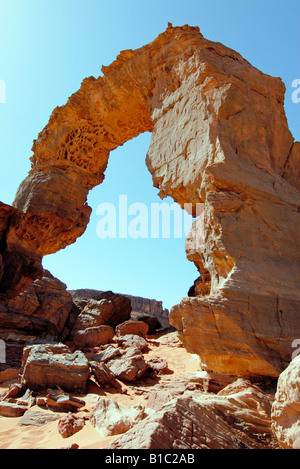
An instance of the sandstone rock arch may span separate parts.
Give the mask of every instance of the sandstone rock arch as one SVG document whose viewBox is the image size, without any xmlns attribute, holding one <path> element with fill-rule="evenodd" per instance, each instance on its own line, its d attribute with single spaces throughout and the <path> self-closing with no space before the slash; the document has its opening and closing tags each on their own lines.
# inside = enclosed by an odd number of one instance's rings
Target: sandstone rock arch
<svg viewBox="0 0 300 469">
<path fill-rule="evenodd" d="M 204 38 L 197 27 L 173 27 L 169 24 L 167 30 L 151 43 L 137 50 L 124 50 L 110 66 L 102 68 L 103 76 L 86 78 L 65 105 L 54 110 L 47 125 L 34 141 L 31 172 L 19 187 L 12 207 L 2 205 L 0 284 L 1 299 L 12 296 L 41 274 L 42 255 L 53 253 L 74 242 L 85 230 L 91 211 L 86 202 L 88 191 L 103 180 L 110 151 L 143 132 L 152 131 L 146 163 L 161 197 L 170 196 L 181 205 L 204 203 L 204 217 L 201 223 L 196 219 L 187 244 L 187 257 L 194 262 L 200 273 L 208 276 L 209 288 L 200 288 L 198 296 L 185 298 L 171 310 L 171 321 L 181 332 L 182 339 L 189 350 L 199 354 L 209 369 L 243 375 L 254 374 L 277 376 L 290 360 L 292 340 L 300 336 L 298 313 L 300 303 L 299 286 L 300 244 L 299 142 L 295 142 L 288 128 L 284 110 L 284 85 L 280 79 L 263 74 L 233 50 Z"/>
</svg>

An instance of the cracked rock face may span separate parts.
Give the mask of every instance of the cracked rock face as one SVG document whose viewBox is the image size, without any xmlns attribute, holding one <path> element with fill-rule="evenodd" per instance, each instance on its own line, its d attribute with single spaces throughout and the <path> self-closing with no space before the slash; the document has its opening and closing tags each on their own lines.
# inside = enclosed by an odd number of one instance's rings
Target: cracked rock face
<svg viewBox="0 0 300 469">
<path fill-rule="evenodd" d="M 83 353 L 78 350 L 72 353 L 66 345 L 59 343 L 38 344 L 30 345 L 24 348 L 22 367 L 21 383 L 30 389 L 35 390 L 60 387 L 65 391 L 84 393 L 86 389 L 86 384 L 90 374 L 88 361 Z"/>
<path fill-rule="evenodd" d="M 201 277 L 195 288 L 195 296 L 186 298 L 172 309 L 169 321 L 181 332 L 181 338 L 188 350 L 199 355 L 208 369 L 240 375 L 252 374 L 278 376 L 291 360 L 291 342 L 300 336 L 299 312 L 300 244 L 299 142 L 295 142 L 289 130 L 284 110 L 285 87 L 280 79 L 263 74 L 233 50 L 204 38 L 196 27 L 173 27 L 169 25 L 166 31 L 149 44 L 136 50 L 124 50 L 110 66 L 102 68 L 104 76 L 86 78 L 65 105 L 54 110 L 47 125 L 34 141 L 31 171 L 18 189 L 13 206 L 14 213 L 0 229 L 3 240 L 0 262 L 0 273 L 5 282 L 0 287 L 3 295 L 13 292 L 26 279 L 38 274 L 37 260 L 74 242 L 85 230 L 91 211 L 86 202 L 88 191 L 103 180 L 110 151 L 144 131 L 153 132 L 146 163 L 161 197 L 171 196 L 181 207 L 188 203 L 190 213 L 197 214 L 197 204 L 201 204 L 201 221 L 195 221 L 187 250 L 188 258 L 195 263 Z M 21 253 L 21 265 L 31 260 L 32 272 L 22 268 L 19 280 L 8 285 L 8 261 L 4 262 L 13 246 Z"/>
</svg>

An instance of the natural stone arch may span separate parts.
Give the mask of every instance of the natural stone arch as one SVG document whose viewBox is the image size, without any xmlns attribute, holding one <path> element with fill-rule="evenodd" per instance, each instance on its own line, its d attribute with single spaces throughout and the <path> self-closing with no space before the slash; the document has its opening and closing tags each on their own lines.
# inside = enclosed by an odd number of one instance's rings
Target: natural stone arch
<svg viewBox="0 0 300 469">
<path fill-rule="evenodd" d="M 182 206 L 204 204 L 204 218 L 201 224 L 196 220 L 187 245 L 188 258 L 194 262 L 200 272 L 209 274 L 209 288 L 200 289 L 201 295 L 185 299 L 171 311 L 171 321 L 181 331 L 183 341 L 189 350 L 200 354 L 202 361 L 215 370 L 246 374 L 252 373 L 276 376 L 290 359 L 290 343 L 300 333 L 297 318 L 300 298 L 296 288 L 299 277 L 299 215 L 300 197 L 295 176 L 299 147 L 289 131 L 283 107 L 285 88 L 281 80 L 265 75 L 253 67 L 236 52 L 220 44 L 205 40 L 197 28 L 168 26 L 167 30 L 151 43 L 137 50 L 124 50 L 110 66 L 102 68 L 104 77 L 84 79 L 79 91 L 72 95 L 65 105 L 54 110 L 47 125 L 34 142 L 31 171 L 18 190 L 12 210 L 6 230 L 2 264 L 2 295 L 11 295 L 40 274 L 39 263 L 43 255 L 53 253 L 74 242 L 84 232 L 91 210 L 86 204 L 87 192 L 103 180 L 110 151 L 144 131 L 152 132 L 146 163 L 161 197 L 170 196 Z M 6 272 L 16 251 L 25 266 L 13 280 Z M 190 240 L 202 238 L 204 242 L 191 248 Z"/>
</svg>

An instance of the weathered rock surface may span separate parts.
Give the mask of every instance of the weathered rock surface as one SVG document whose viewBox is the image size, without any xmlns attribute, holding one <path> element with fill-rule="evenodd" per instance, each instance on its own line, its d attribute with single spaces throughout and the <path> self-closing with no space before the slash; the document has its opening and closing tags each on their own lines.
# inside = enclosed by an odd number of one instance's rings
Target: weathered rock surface
<svg viewBox="0 0 300 469">
<path fill-rule="evenodd" d="M 56 327 L 58 335 L 63 331 L 67 319 L 71 310 L 73 301 L 71 296 L 66 290 L 66 285 L 55 277 L 49 272 L 49 271 L 45 270 L 42 278 L 34 281 L 27 289 L 18 296 L 8 301 L 8 306 L 16 309 L 26 316 L 34 316 L 46 319 L 47 320 Z"/>
<path fill-rule="evenodd" d="M 0 401 L 0 415 L 4 417 L 19 417 L 23 415 L 28 409 L 28 407 L 27 406 L 9 402 L 5 401 Z"/>
<path fill-rule="evenodd" d="M 85 425 L 85 421 L 84 419 L 72 414 L 73 413 L 69 413 L 65 416 L 63 416 L 59 419 L 58 424 L 58 430 L 60 434 L 63 438 L 67 438 L 71 436 L 81 430 Z"/>
<path fill-rule="evenodd" d="M 162 408 L 146 418 L 106 447 L 106 449 L 206 449 L 268 449 L 277 447 L 276 441 L 272 433 L 270 416 L 271 408 L 271 403 L 267 395 L 251 384 L 239 379 L 237 382 L 225 388 L 217 395 L 200 394 L 196 398 L 181 396 L 165 404 Z"/>
<path fill-rule="evenodd" d="M 63 339 L 68 335 L 69 331 L 67 327 L 73 304 L 73 300 L 70 294 L 66 290 L 66 285 L 55 277 L 49 271 L 44 270 L 42 279 L 36 280 L 17 296 L 7 301 L 6 304 L 0 304 L 0 338 L 6 342 L 6 363 L 15 366 L 19 364 L 21 359 L 23 348 L 25 344 L 33 340 L 42 336 L 50 336 Z"/>
<path fill-rule="evenodd" d="M 286 449 L 300 449 L 300 356 L 297 356 L 281 374 L 278 380 L 277 389 L 274 402 L 272 406 L 272 411 L 271 415 L 272 421 L 272 429 L 282 447 Z"/>
<path fill-rule="evenodd" d="M 81 310 L 72 330 L 71 335 L 80 330 L 90 327 L 102 325 L 109 325 L 114 328 L 119 324 L 129 319 L 132 307 L 129 299 L 122 295 L 114 293 L 110 291 L 96 293 L 93 298 L 80 296 L 80 293 L 75 292 L 71 292 L 75 302 Z M 86 290 L 78 290 L 84 294 L 85 294 Z"/>
<path fill-rule="evenodd" d="M 284 179 L 288 181 L 292 186 L 296 188 L 300 191 L 300 166 L 299 162 L 300 158 L 300 142 L 294 142 L 287 160 L 285 164 L 284 169 L 283 175 Z"/>
<path fill-rule="evenodd" d="M 81 331 L 78 331 L 74 334 L 73 339 L 74 342 L 77 347 L 96 347 L 100 345 L 104 345 L 111 342 L 115 334 L 114 329 L 110 326 L 105 325 L 101 325 L 96 327 L 89 327 Z"/>
<path fill-rule="evenodd" d="M 145 338 L 148 332 L 149 328 L 147 324 L 145 322 L 136 320 L 129 320 L 119 324 L 116 328 L 116 334 L 118 337 L 122 336 L 131 335 L 136 335 Z"/>
<path fill-rule="evenodd" d="M 34 141 L 31 172 L 19 187 L 12 208 L 1 206 L 3 242 L 0 263 L 1 282 L 0 291 L 4 297 L 23 290 L 31 279 L 40 276 L 40 262 L 42 255 L 53 253 L 74 242 L 85 230 L 91 211 L 86 202 L 88 191 L 103 180 L 110 151 L 143 132 L 153 131 L 146 162 L 161 198 L 169 196 L 196 216 L 198 203 L 204 210 L 202 227 L 196 229 L 194 256 L 202 280 L 195 288 L 195 297 L 185 298 L 171 310 L 170 323 L 181 332 L 181 338 L 189 351 L 199 354 L 209 370 L 242 375 L 261 375 L 278 377 L 290 362 L 290 344 L 300 336 L 299 309 L 300 250 L 299 245 L 300 220 L 299 165 L 299 142 L 295 142 L 289 130 L 284 109 L 285 86 L 281 80 L 264 74 L 233 50 L 204 38 L 197 27 L 173 27 L 169 24 L 167 30 L 149 44 L 135 51 L 124 50 L 110 66 L 101 68 L 104 76 L 85 78 L 79 91 L 71 96 L 66 104 L 54 110 L 47 125 Z"/>
<path fill-rule="evenodd" d="M 36 390 L 45 389 L 58 386 L 65 391 L 84 393 L 87 381 L 90 375 L 88 361 L 84 354 L 78 350 L 72 353 L 66 345 L 60 344 L 36 344 L 27 346 L 24 349 L 22 368 L 22 374 L 21 381 L 23 385 L 31 389 Z"/>
<path fill-rule="evenodd" d="M 125 353 L 110 360 L 106 362 L 106 364 L 115 377 L 120 380 L 126 382 L 130 382 L 135 381 L 141 378 L 145 373 L 148 368 L 147 362 L 142 354 L 139 349 L 135 349 L 134 347 L 129 347 L 131 348 L 126 349 Z"/>
<path fill-rule="evenodd" d="M 37 278 L 41 278 L 43 274 L 42 261 L 42 253 L 31 242 L 31 236 L 32 224 L 29 217 L 16 208 L 0 202 L 0 241 L 1 245 L 0 252 L 0 301 L 6 301 L 10 298 L 12 298 L 20 293 Z M 20 233 L 18 232 L 20 225 L 23 225 Z"/>
<path fill-rule="evenodd" d="M 105 363 L 109 360 L 115 358 L 113 357 L 119 356 L 121 355 L 121 351 L 117 348 L 112 346 L 112 345 L 107 346 L 104 351 L 98 353 L 93 356 L 93 361 L 101 362 Z"/>
<path fill-rule="evenodd" d="M 157 331 L 163 328 L 157 317 L 153 316 L 147 315 L 133 311 L 131 314 L 131 319 L 141 321 L 147 324 L 148 326 L 148 334 L 153 334 Z"/>
<path fill-rule="evenodd" d="M 297 245 L 295 227 L 298 231 L 298 217 L 295 213 L 292 200 L 288 194 L 290 190 L 283 182 L 277 185 L 287 190 L 287 194 L 283 196 L 287 202 L 280 202 L 272 193 L 271 181 L 269 184 L 269 195 L 265 195 L 264 203 L 258 194 L 251 196 L 251 202 L 247 209 L 243 209 L 238 200 L 241 196 L 210 191 L 206 204 L 207 210 L 205 219 L 206 225 L 195 221 L 187 249 L 187 256 L 194 261 L 202 277 L 204 270 L 203 265 L 209 266 L 210 276 L 208 290 L 198 289 L 198 296 L 191 298 L 185 298 L 171 310 L 170 321 L 181 333 L 181 338 L 189 351 L 200 355 L 202 362 L 211 370 L 241 375 L 258 374 L 270 376 L 278 376 L 291 360 L 291 342 L 299 336 L 299 323 L 298 318 L 299 296 L 294 279 L 299 278 L 297 254 L 294 250 Z M 224 241 L 234 255 L 234 260 L 226 264 L 221 255 Z M 252 176 L 249 176 L 247 188 L 241 189 L 250 196 Z M 217 281 L 215 275 L 221 280 L 221 274 L 213 274 L 214 268 L 223 269 L 223 280 Z M 262 188 L 266 191 L 267 177 L 261 175 Z M 212 263 L 211 250 L 213 245 L 217 246 L 215 259 Z M 194 249 L 191 249 L 190 239 L 194 237 Z M 221 233 L 213 240 L 213 232 Z M 204 246 L 202 239 L 210 240 Z M 214 232 L 213 224 L 219 225 Z M 293 222 L 288 218 L 296 216 Z M 267 241 L 273 237 L 271 245 Z M 199 241 L 197 258 L 197 238 Z M 289 210 L 287 199 L 291 204 Z M 233 261 L 231 270 L 229 263 Z M 224 270 L 228 269 L 228 277 Z M 234 209 L 233 204 L 238 202 Z M 228 214 L 226 207 L 228 202 Z"/>
<path fill-rule="evenodd" d="M 19 422 L 19 425 L 24 426 L 31 426 L 31 425 L 40 427 L 54 421 L 59 419 L 60 418 L 60 414 L 54 413 L 53 414 L 46 412 L 31 410 L 27 410 L 23 415 Z"/>
<path fill-rule="evenodd" d="M 100 398 L 97 403 L 90 416 L 90 421 L 103 438 L 104 437 L 119 434 L 126 432 L 140 421 L 146 417 L 145 408 L 141 405 L 139 405 L 128 407 L 113 400 Z"/>
<path fill-rule="evenodd" d="M 153 371 L 158 374 L 167 374 L 172 373 L 168 366 L 168 365 L 167 361 L 161 358 L 153 358 L 149 360 L 148 359 L 147 364 L 151 371 Z"/>
<path fill-rule="evenodd" d="M 138 389 L 146 393 L 147 397 L 147 408 L 155 410 L 161 410 L 162 406 L 175 398 L 182 396 L 194 398 L 204 394 L 216 394 L 230 384 L 235 383 L 238 377 L 227 375 L 199 371 L 197 372 L 191 372 L 178 375 L 166 374 L 163 378 L 158 380 L 150 386 L 146 388 L 140 387 Z"/>
<path fill-rule="evenodd" d="M 13 368 L 9 367 L 1 371 L 0 372 L 0 383 L 4 383 L 6 381 L 10 381 L 10 380 L 18 378 L 19 373 L 19 369 L 17 368 Z"/>
<path fill-rule="evenodd" d="M 132 347 L 141 351 L 142 352 L 147 350 L 148 346 L 148 342 L 142 337 L 136 334 L 124 334 L 126 335 L 117 336 L 115 337 L 115 341 L 124 349 Z"/>
<path fill-rule="evenodd" d="M 163 307 L 162 301 L 140 297 L 135 296 L 126 294 L 119 294 L 126 298 L 130 301 L 132 310 L 131 317 L 134 319 L 141 316 L 148 316 L 156 327 L 158 327 L 158 323 L 160 324 L 160 328 L 166 329 L 170 328 L 170 326 L 168 318 L 169 314 L 169 310 Z M 76 302 L 80 299 L 96 299 L 105 292 L 99 290 L 89 289 L 79 289 L 75 290 L 68 290 Z M 124 318 L 120 323 L 130 318 Z M 154 323 L 155 318 L 158 322 Z"/>
<path fill-rule="evenodd" d="M 120 383 L 118 382 L 113 373 L 105 364 L 106 363 L 100 363 L 96 361 L 89 361 L 90 365 L 92 369 L 92 373 L 94 374 L 97 381 L 100 385 L 102 387 L 112 387 L 120 391 L 122 387 Z"/>
</svg>

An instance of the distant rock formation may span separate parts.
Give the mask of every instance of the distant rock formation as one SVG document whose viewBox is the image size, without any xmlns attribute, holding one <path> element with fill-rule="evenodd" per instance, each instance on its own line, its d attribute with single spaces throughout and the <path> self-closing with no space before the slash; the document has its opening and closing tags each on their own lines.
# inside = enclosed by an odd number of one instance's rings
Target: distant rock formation
<svg viewBox="0 0 300 469">
<path fill-rule="evenodd" d="M 0 305 L 0 339 L 6 342 L 6 365 L 13 366 L 19 366 L 21 361 L 24 347 L 28 344 L 40 339 L 49 338 L 64 341 L 68 339 L 73 341 L 78 346 L 92 346 L 93 342 L 99 345 L 108 341 L 107 337 L 112 338 L 115 333 L 114 329 L 120 324 L 131 319 L 145 320 L 146 322 L 153 317 L 159 320 L 149 324 L 154 330 L 162 329 L 164 323 L 165 328 L 170 328 L 166 311 L 162 307 L 162 302 L 140 298 L 134 303 L 135 296 L 123 295 L 109 291 L 103 291 L 84 289 L 67 291 L 67 286 L 48 271 L 44 269 L 42 278 L 36 280 L 17 296 Z M 132 311 L 132 302 L 140 310 L 136 312 Z M 148 332 L 150 328 L 144 324 Z M 145 309 L 141 308 L 146 305 Z"/>
<path fill-rule="evenodd" d="M 153 132 L 146 163 L 161 198 L 169 196 L 196 217 L 199 204 L 203 209 L 203 214 L 196 218 L 187 241 L 187 256 L 199 270 L 193 295 L 185 298 L 170 311 L 170 323 L 180 331 L 181 338 L 188 350 L 199 355 L 208 370 L 235 374 L 240 376 L 259 375 L 278 377 L 291 360 L 291 343 L 300 337 L 299 311 L 300 307 L 300 194 L 299 167 L 300 143 L 295 141 L 288 127 L 284 106 L 285 87 L 281 79 L 263 74 L 236 52 L 219 43 L 206 40 L 196 26 L 173 27 L 170 23 L 167 29 L 149 44 L 139 49 L 122 51 L 113 64 L 102 68 L 103 76 L 86 78 L 77 92 L 72 95 L 64 106 L 55 108 L 48 123 L 34 142 L 31 171 L 19 187 L 12 207 L 0 204 L 0 298 L 3 302 L 22 292 L 34 279 L 42 277 L 41 261 L 43 256 L 64 248 L 84 233 L 92 210 L 87 204 L 87 195 L 90 189 L 103 181 L 110 151 L 143 132 Z"/>
<path fill-rule="evenodd" d="M 156 317 L 160 323 L 162 329 L 166 329 L 171 328 L 169 321 L 169 310 L 163 307 L 163 302 L 158 300 L 139 297 L 122 293 L 121 295 L 130 300 L 131 304 L 132 312 L 131 314 L 134 315 L 134 313 L 142 313 L 151 316 Z M 77 289 L 75 290 L 68 290 L 74 299 L 96 299 L 100 297 L 98 296 L 104 292 L 100 290 L 90 289 Z"/>
</svg>

